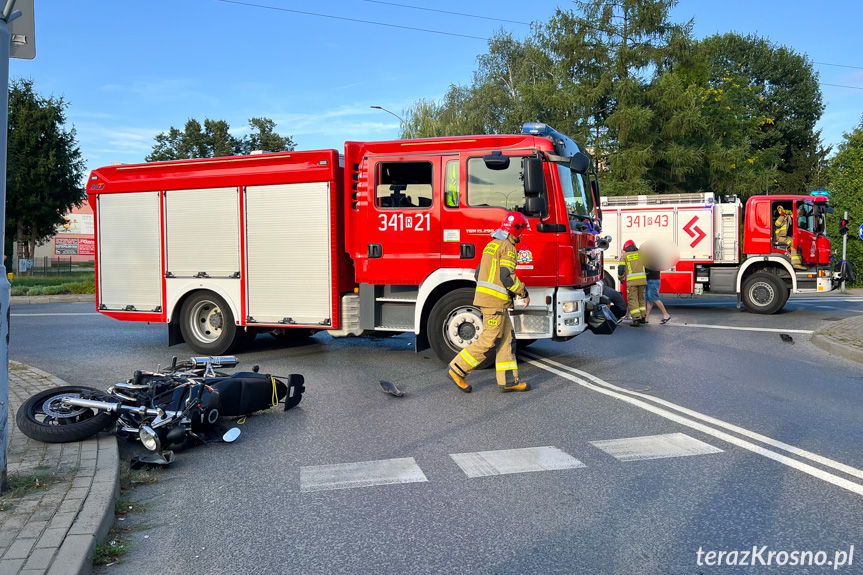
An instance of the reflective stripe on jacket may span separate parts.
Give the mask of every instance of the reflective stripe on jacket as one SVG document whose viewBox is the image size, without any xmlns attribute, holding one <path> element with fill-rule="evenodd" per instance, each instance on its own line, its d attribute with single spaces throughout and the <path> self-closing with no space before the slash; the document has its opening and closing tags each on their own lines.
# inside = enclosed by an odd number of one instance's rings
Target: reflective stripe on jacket
<svg viewBox="0 0 863 575">
<path fill-rule="evenodd" d="M 646 272 L 645 272 L 643 263 L 640 260 L 640 255 L 639 251 L 632 251 L 630 252 L 624 252 L 623 256 L 625 261 L 626 269 L 626 278 L 627 286 L 638 286 L 647 284 Z"/>
<path fill-rule="evenodd" d="M 504 240 L 493 240 L 484 248 L 481 262 L 476 273 L 477 285 L 473 304 L 480 307 L 497 308 L 510 308 L 513 295 L 527 297 L 527 291 L 524 285 L 515 274 L 515 269 L 517 262 L 517 249 L 510 235 Z"/>
</svg>

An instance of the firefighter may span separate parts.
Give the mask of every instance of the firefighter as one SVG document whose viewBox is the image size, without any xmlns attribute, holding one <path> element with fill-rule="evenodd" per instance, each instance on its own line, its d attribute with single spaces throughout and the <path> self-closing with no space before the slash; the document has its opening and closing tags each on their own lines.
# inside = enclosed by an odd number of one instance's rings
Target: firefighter
<svg viewBox="0 0 863 575">
<path fill-rule="evenodd" d="M 634 327 L 639 327 L 645 323 L 646 308 L 645 295 L 645 287 L 647 283 L 646 272 L 637 247 L 633 240 L 629 240 L 624 244 L 619 269 L 619 275 L 625 275 L 627 290 L 627 307 L 632 321 L 630 325 Z"/>
<path fill-rule="evenodd" d="M 473 304 L 479 307 L 483 316 L 483 329 L 478 339 L 460 352 L 449 364 L 449 375 L 459 389 L 468 394 L 473 389 L 465 380 L 468 374 L 482 364 L 491 351 L 495 350 L 496 378 L 500 392 L 530 391 L 529 383 L 519 380 L 515 354 L 516 350 L 515 335 L 508 311 L 513 307 L 513 296 L 522 297 L 525 308 L 530 302 L 526 286 L 520 281 L 515 272 L 518 251 L 516 246 L 525 230 L 529 230 L 530 226 L 525 216 L 519 212 L 509 212 L 503 220 L 500 228 L 492 234 L 493 239 L 483 250 L 481 262 L 475 273 L 477 284 Z"/>
<path fill-rule="evenodd" d="M 776 243 L 786 248 L 786 255 L 790 256 L 792 264 L 795 269 L 805 270 L 806 268 L 802 263 L 801 257 L 793 245 L 793 219 L 790 211 L 786 211 L 782 206 L 778 206 L 777 211 L 778 217 L 774 223 Z"/>
</svg>

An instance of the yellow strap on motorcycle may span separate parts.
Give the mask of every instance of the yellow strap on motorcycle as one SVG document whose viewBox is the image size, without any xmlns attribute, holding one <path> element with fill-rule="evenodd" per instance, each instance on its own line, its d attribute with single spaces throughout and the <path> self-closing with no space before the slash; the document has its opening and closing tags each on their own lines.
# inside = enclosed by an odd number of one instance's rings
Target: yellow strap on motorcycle
<svg viewBox="0 0 863 575">
<path fill-rule="evenodd" d="M 236 423 L 239 425 L 245 423 L 246 417 L 247 416 L 244 416 L 239 419 L 238 419 Z"/>
<path fill-rule="evenodd" d="M 273 388 L 273 394 L 271 399 L 272 403 L 273 406 L 277 406 L 279 402 L 278 398 L 277 389 L 277 385 L 275 377 L 274 378 L 272 375 L 270 376 Z"/>
</svg>

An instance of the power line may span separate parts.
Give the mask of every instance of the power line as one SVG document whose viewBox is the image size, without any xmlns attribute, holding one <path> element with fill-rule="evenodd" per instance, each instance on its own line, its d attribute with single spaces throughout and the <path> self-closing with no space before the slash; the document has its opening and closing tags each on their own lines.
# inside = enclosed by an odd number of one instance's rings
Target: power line
<svg viewBox="0 0 863 575">
<path fill-rule="evenodd" d="M 836 64 L 823 62 L 819 62 L 815 61 L 817 62 L 813 62 L 814 64 L 830 66 L 849 68 L 855 69 L 859 69 L 863 70 L 863 67 L 859 66 L 846 65 L 840 64 Z"/>
<path fill-rule="evenodd" d="M 270 6 L 235 0 L 216 0 L 216 1 L 230 4 L 292 13 L 339 20 L 367 24 L 431 33 L 486 41 L 488 38 L 448 32 L 385 23 L 323 14 Z"/>
<path fill-rule="evenodd" d="M 852 89 L 863 90 L 863 87 L 850 86 L 844 85 L 840 85 L 824 83 L 822 83 L 819 85 L 826 86 L 845 88 Z"/>
<path fill-rule="evenodd" d="M 427 11 L 453 15 L 489 20 L 517 24 L 530 26 L 530 22 L 524 22 L 491 17 L 471 14 L 448 11 L 430 8 L 409 5 L 383 1 L 381 0 L 361 0 L 367 2 L 381 4 Z"/>
</svg>

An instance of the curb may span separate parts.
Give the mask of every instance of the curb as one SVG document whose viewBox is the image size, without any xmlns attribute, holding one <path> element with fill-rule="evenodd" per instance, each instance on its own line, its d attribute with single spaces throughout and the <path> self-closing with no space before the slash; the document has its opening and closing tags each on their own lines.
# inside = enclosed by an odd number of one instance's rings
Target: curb
<svg viewBox="0 0 863 575">
<path fill-rule="evenodd" d="M 88 302 L 95 302 L 95 294 L 83 294 L 79 295 L 61 294 L 62 295 L 39 296 L 10 296 L 10 305 L 42 304 L 49 303 L 65 303 Z"/>
<path fill-rule="evenodd" d="M 49 494 L 31 501 L 16 499 L 13 509 L 20 508 L 23 515 L 1 517 L 4 536 L 0 574 L 35 573 L 54 575 L 88 574 L 93 572 L 91 558 L 97 544 L 104 540 L 114 521 L 115 500 L 119 494 L 119 450 L 116 436 L 102 433 L 83 441 L 67 443 L 43 443 L 27 438 L 15 428 L 14 417 L 9 418 L 9 436 L 10 454 L 17 453 L 18 461 L 14 466 L 20 470 L 33 469 L 33 463 L 56 465 L 76 465 L 74 472 L 60 487 L 64 492 L 53 497 Z M 10 414 L 17 410 L 25 399 L 34 393 L 67 383 L 52 374 L 19 362 L 10 361 L 10 366 L 16 366 L 10 373 Z"/>
<path fill-rule="evenodd" d="M 847 345 L 822 332 L 814 333 L 810 341 L 819 348 L 833 355 L 856 362 L 863 363 L 863 349 Z"/>
</svg>

